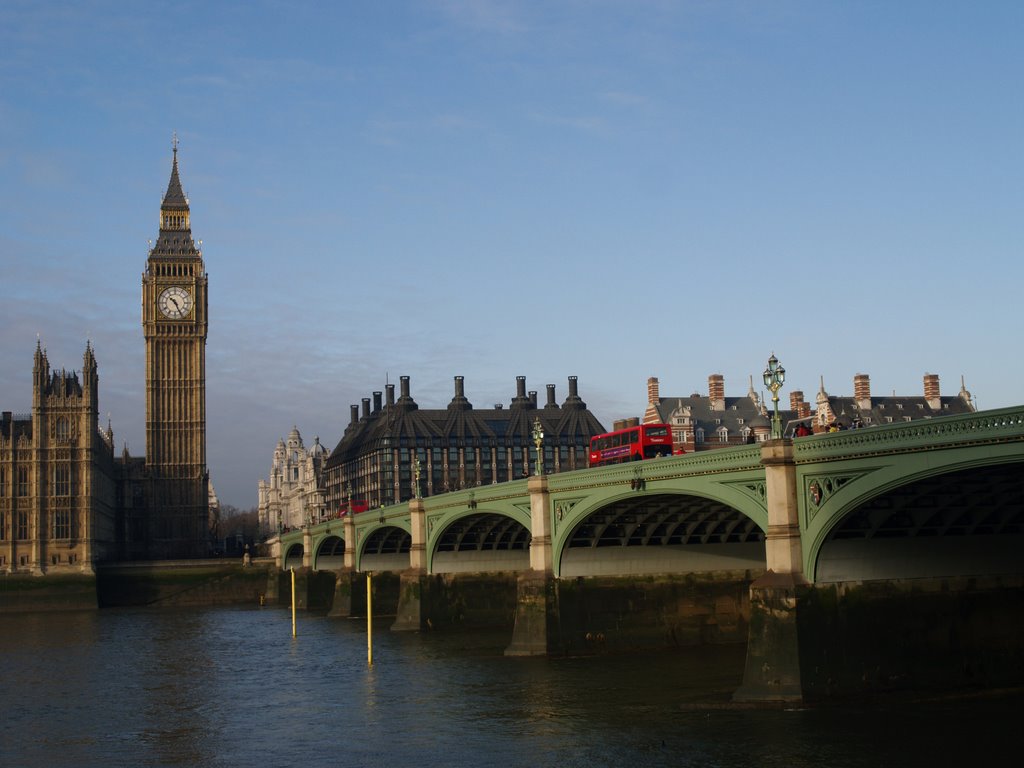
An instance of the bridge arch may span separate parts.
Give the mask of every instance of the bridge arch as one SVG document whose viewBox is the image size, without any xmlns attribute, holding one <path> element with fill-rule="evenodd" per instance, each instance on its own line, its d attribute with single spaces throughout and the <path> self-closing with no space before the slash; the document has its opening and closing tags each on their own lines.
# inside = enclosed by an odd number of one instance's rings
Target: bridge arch
<svg viewBox="0 0 1024 768">
<path fill-rule="evenodd" d="M 573 508 L 571 517 L 561 527 L 553 557 L 556 572 L 563 578 L 582 576 L 669 573 L 691 573 L 709 571 L 762 571 L 765 566 L 764 530 L 758 520 L 713 495 L 692 490 L 662 490 L 640 494 L 620 492 L 606 497 L 601 504 L 589 504 L 580 509 Z M 556 502 L 556 519 L 565 513 Z"/>
<path fill-rule="evenodd" d="M 345 541 L 341 536 L 329 534 L 319 539 L 316 543 L 312 566 L 314 570 L 341 570 L 344 566 Z"/>
<path fill-rule="evenodd" d="M 811 490 L 806 501 L 808 523 L 805 540 L 810 543 L 804 558 L 809 579 L 820 583 L 944 576 L 974 576 L 1024 572 L 1024 562 L 1020 556 L 1024 548 L 1024 462 L 1019 455 L 989 455 L 950 456 L 941 464 L 926 461 L 909 468 L 904 461 L 867 473 L 864 483 L 853 481 L 832 489 L 833 493 L 817 506 L 814 499 L 822 493 L 821 487 L 813 488 L 814 479 L 804 484 Z"/>
<path fill-rule="evenodd" d="M 304 551 L 301 541 L 290 544 L 287 548 L 283 560 L 283 569 L 287 571 L 292 568 L 298 569 L 303 567 Z"/>
<path fill-rule="evenodd" d="M 390 521 L 383 524 L 376 523 L 358 531 L 358 547 L 356 568 L 360 571 L 401 571 L 409 568 L 409 555 L 411 547 L 411 532 L 405 528 Z"/>
<path fill-rule="evenodd" d="M 529 552 L 531 533 L 524 521 L 502 511 L 470 508 L 447 516 L 434 527 L 428 561 L 429 573 L 516 571 L 527 570 L 530 566 Z"/>
</svg>

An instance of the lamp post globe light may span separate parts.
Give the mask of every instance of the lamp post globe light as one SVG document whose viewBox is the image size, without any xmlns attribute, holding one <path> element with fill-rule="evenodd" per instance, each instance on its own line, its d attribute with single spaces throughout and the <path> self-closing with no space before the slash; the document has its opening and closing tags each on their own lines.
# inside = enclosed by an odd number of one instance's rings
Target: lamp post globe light
<svg viewBox="0 0 1024 768">
<path fill-rule="evenodd" d="M 543 430 L 538 418 L 535 418 L 532 429 L 532 435 L 536 450 L 536 469 L 535 474 L 539 476 L 543 474 L 542 467 L 542 443 L 544 436 Z"/>
<path fill-rule="evenodd" d="M 785 380 L 785 370 L 773 353 L 770 357 L 763 375 L 764 385 L 772 392 L 773 411 L 771 435 L 772 439 L 780 439 L 782 435 L 781 421 L 779 416 L 778 407 L 779 398 L 778 393 Z"/>
</svg>

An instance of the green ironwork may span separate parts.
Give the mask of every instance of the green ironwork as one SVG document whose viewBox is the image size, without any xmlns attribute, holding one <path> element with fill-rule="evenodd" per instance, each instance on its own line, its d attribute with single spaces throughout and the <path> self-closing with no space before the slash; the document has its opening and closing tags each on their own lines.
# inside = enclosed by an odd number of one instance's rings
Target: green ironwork
<svg viewBox="0 0 1024 768">
<path fill-rule="evenodd" d="M 976 467 L 1024 462 L 1024 406 L 817 435 L 793 441 L 804 573 L 813 582 L 817 558 L 829 532 L 859 505 L 894 488 L 939 475 Z M 710 499 L 732 507 L 766 530 L 768 520 L 765 493 L 765 475 L 760 446 L 748 445 L 562 473 L 547 476 L 554 570 L 557 577 L 560 558 L 574 528 L 604 506 L 638 494 L 672 494 Z M 527 480 L 522 479 L 429 497 L 421 500 L 426 516 L 426 568 L 430 572 L 434 551 L 447 526 L 470 514 L 491 514 L 515 520 L 531 530 L 530 499 Z M 354 515 L 356 570 L 360 570 L 361 547 L 367 536 L 383 526 L 395 526 L 411 534 L 412 520 L 408 502 Z M 338 536 L 340 523 L 336 520 L 309 527 L 314 554 L 327 536 Z M 281 534 L 281 552 L 294 553 L 303 542 L 302 530 Z"/>
</svg>

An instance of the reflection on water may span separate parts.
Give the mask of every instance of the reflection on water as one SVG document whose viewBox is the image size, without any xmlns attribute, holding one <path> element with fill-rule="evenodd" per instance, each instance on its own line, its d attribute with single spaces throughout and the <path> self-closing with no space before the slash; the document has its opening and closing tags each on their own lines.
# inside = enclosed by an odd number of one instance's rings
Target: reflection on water
<svg viewBox="0 0 1024 768">
<path fill-rule="evenodd" d="M 558 659 L 504 658 L 508 634 L 390 634 L 387 619 L 374 627 L 374 668 L 367 668 L 365 625 L 358 621 L 300 617 L 299 638 L 293 638 L 287 611 L 212 609 L 184 612 L 135 610 L 4 616 L 0 636 L 0 676 L 5 697 L 0 729 L 0 764 L 7 766 L 291 766 L 642 766 L 885 766 L 976 764 L 983 754 L 1006 754 L 1024 697 L 1018 692 L 975 697 L 902 699 L 798 710 L 735 708 L 729 700 L 742 675 L 743 648 L 728 647 L 613 657 Z"/>
</svg>

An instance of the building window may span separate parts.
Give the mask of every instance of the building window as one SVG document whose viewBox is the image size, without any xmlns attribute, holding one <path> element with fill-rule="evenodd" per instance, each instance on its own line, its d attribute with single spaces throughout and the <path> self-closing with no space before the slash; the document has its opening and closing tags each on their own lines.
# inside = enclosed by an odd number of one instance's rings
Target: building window
<svg viewBox="0 0 1024 768">
<path fill-rule="evenodd" d="M 54 468 L 53 496 L 66 497 L 71 495 L 70 467 L 66 465 L 59 465 Z"/>
<path fill-rule="evenodd" d="M 718 436 L 721 443 L 728 443 L 728 429 L 724 427 L 720 427 L 717 431 Z"/>
<path fill-rule="evenodd" d="M 71 514 L 70 510 L 58 510 L 54 512 L 53 523 L 53 536 L 57 539 L 71 539 L 71 527 L 70 522 L 71 518 Z"/>
<path fill-rule="evenodd" d="M 6 467 L 0 467 L 0 498 L 7 496 L 7 472 Z"/>
<path fill-rule="evenodd" d="M 28 490 L 28 467 L 18 467 L 17 494 L 18 497 L 26 497 L 29 495 Z"/>
<path fill-rule="evenodd" d="M 694 440 L 695 444 L 702 444 L 704 441 L 704 428 L 697 428 L 694 432 Z"/>
<path fill-rule="evenodd" d="M 6 513 L 0 512 L 0 540 L 7 540 L 7 517 Z"/>
<path fill-rule="evenodd" d="M 61 417 L 57 418 L 56 427 L 56 438 L 59 440 L 66 440 L 69 436 L 69 426 L 67 417 Z"/>
<path fill-rule="evenodd" d="M 17 529 L 16 536 L 18 540 L 28 540 L 28 514 L 24 511 L 19 511 L 17 514 Z"/>
</svg>

